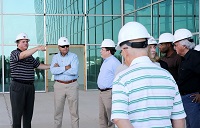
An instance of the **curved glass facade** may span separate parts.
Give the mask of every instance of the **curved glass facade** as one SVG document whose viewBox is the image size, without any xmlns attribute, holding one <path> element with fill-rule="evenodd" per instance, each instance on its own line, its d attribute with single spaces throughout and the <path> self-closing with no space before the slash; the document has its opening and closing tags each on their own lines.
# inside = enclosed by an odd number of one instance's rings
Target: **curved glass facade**
<svg viewBox="0 0 200 128">
<path fill-rule="evenodd" d="M 118 33 L 122 25 L 130 21 L 137 21 L 145 25 L 151 35 L 158 39 L 159 35 L 165 32 L 171 32 L 171 33 L 180 28 L 187 28 L 193 33 L 196 44 L 199 44 L 199 0 L 122 0 L 55 0 L 19 0 L 15 1 L 11 0 L 0 0 L 0 30 L 1 28 L 0 43 L 0 69 L 1 78 L 0 85 L 0 92 L 8 92 L 10 79 L 9 70 L 9 60 L 10 52 L 16 48 L 16 44 L 14 43 L 16 35 L 22 32 L 27 33 L 30 39 L 30 48 L 39 45 L 47 45 L 50 49 L 45 52 L 38 52 L 33 55 L 34 57 L 39 59 L 41 62 L 50 63 L 53 52 L 57 52 L 53 48 L 57 49 L 57 41 L 62 35 L 68 38 L 74 50 L 80 54 L 81 65 L 80 66 L 81 82 L 84 86 L 84 89 L 96 89 L 97 85 L 96 83 L 102 60 L 100 54 L 100 45 L 104 38 L 112 39 L 117 45 L 117 39 Z M 35 73 L 35 83 L 37 91 L 51 91 L 52 86 L 51 81 L 51 76 L 50 71 Z M 118 50 L 115 55 L 120 61 L 121 57 Z"/>
</svg>

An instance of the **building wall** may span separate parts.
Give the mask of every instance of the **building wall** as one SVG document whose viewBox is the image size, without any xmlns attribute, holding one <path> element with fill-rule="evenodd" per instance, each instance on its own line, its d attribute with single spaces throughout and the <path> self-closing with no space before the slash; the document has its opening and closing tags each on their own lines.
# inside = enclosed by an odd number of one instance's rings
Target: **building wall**
<svg viewBox="0 0 200 128">
<path fill-rule="evenodd" d="M 20 32 L 26 32 L 30 39 L 30 48 L 40 45 L 57 45 L 57 40 L 62 36 L 67 37 L 72 45 L 85 45 L 86 58 L 87 62 L 86 64 L 87 86 L 88 89 L 96 89 L 97 85 L 96 83 L 102 60 L 100 54 L 100 45 L 104 38 L 112 39 L 117 44 L 118 33 L 122 25 L 130 21 L 137 21 L 143 24 L 148 30 L 151 35 L 156 39 L 158 39 L 159 35 L 165 32 L 171 32 L 171 33 L 180 28 L 188 28 L 194 35 L 195 44 L 199 44 L 199 0 L 102 0 L 27 0 L 19 0 L 15 1 L 11 0 L 0 0 L 0 27 L 1 31 L 0 38 L 0 53 L 1 57 L 0 62 L 1 73 L 0 75 L 4 77 L 0 82 L 0 92 L 9 90 L 9 57 L 12 50 L 16 49 L 15 38 Z M 39 80 L 36 74 L 36 91 L 45 91 L 46 81 L 41 77 Z M 46 53 L 42 52 L 38 52 L 33 55 L 35 58 L 39 57 L 41 61 L 46 61 Z M 118 50 L 115 55 L 121 61 L 121 57 Z"/>
</svg>

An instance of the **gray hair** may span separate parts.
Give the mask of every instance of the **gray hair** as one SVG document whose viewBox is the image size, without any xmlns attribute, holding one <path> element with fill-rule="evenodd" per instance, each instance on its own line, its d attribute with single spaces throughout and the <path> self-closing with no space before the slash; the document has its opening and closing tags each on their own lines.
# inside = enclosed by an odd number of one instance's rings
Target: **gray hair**
<svg viewBox="0 0 200 128">
<path fill-rule="evenodd" d="M 191 42 L 187 39 L 183 39 L 185 40 L 181 40 L 180 43 L 180 44 L 185 46 L 189 49 L 193 49 L 195 47 L 195 43 L 193 42 Z"/>
</svg>

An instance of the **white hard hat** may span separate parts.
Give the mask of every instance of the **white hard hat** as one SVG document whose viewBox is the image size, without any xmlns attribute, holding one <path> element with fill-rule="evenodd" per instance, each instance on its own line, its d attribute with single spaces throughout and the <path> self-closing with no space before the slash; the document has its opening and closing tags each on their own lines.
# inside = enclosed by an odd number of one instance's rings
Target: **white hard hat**
<svg viewBox="0 0 200 128">
<path fill-rule="evenodd" d="M 174 36 L 174 43 L 178 41 L 192 37 L 192 33 L 187 29 L 179 29 L 175 31 Z"/>
<path fill-rule="evenodd" d="M 196 45 L 194 49 L 195 50 L 200 51 L 200 44 L 198 45 Z"/>
<path fill-rule="evenodd" d="M 151 36 L 148 40 L 148 45 L 154 44 L 157 45 L 157 41 Z"/>
<path fill-rule="evenodd" d="M 115 47 L 115 45 L 114 41 L 113 41 L 110 39 L 104 39 L 102 42 L 101 47 Z"/>
<path fill-rule="evenodd" d="M 116 49 L 119 50 L 120 50 L 120 44 L 125 41 L 136 39 L 146 38 L 150 38 L 150 36 L 146 28 L 141 24 L 137 22 L 129 22 L 125 24 L 120 30 L 118 36 L 118 43 Z"/>
<path fill-rule="evenodd" d="M 174 38 L 173 34 L 169 33 L 164 33 L 160 35 L 159 38 L 159 43 L 158 41 L 159 45 L 161 43 L 166 43 L 170 42 L 173 43 L 174 39 Z"/>
<path fill-rule="evenodd" d="M 27 39 L 29 41 L 31 40 L 29 39 L 27 34 L 25 33 L 21 33 L 17 35 L 15 42 L 17 42 L 19 40 L 23 39 Z"/>
<path fill-rule="evenodd" d="M 60 37 L 60 39 L 58 41 L 58 45 L 62 46 L 65 45 L 70 45 L 69 40 L 65 37 Z"/>
</svg>

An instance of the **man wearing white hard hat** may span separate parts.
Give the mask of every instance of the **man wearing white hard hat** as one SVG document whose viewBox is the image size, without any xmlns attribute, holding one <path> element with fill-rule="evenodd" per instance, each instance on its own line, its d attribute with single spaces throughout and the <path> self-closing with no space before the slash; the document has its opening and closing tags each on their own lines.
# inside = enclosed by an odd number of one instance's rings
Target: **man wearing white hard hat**
<svg viewBox="0 0 200 128">
<path fill-rule="evenodd" d="M 79 128 L 79 108 L 78 110 L 79 95 L 78 91 L 79 85 L 77 81 L 78 75 L 78 70 L 79 62 L 78 58 L 76 54 L 69 51 L 69 47 L 70 45 L 69 40 L 65 37 L 61 37 L 58 41 L 58 48 L 60 52 L 53 56 L 52 61 L 50 68 L 51 73 L 54 75 L 55 82 L 54 85 L 54 111 L 55 109 L 54 116 L 54 128 L 61 128 L 62 126 L 62 122 L 64 109 L 65 101 L 68 100 L 70 114 L 71 116 L 71 122 L 72 128 Z"/>
<path fill-rule="evenodd" d="M 112 94 L 111 95 L 112 89 L 112 83 L 114 79 L 115 75 L 116 68 L 121 64 L 120 62 L 114 55 L 116 51 L 115 48 L 115 43 L 110 39 L 104 39 L 101 44 L 101 49 L 100 54 L 101 52 L 101 57 L 103 58 L 103 62 L 101 66 L 97 81 L 99 92 L 99 128 L 114 128 L 114 124 L 112 123 L 110 118 L 111 114 Z"/>
<path fill-rule="evenodd" d="M 200 52 L 193 49 L 195 45 L 192 38 L 192 33 L 187 29 L 179 29 L 175 31 L 174 36 L 174 46 L 176 50 L 177 54 L 178 54 L 184 58 L 181 64 L 179 71 L 179 76 L 178 81 L 177 83 L 179 88 L 183 103 L 185 111 L 187 115 L 186 120 L 187 128 L 200 128 L 200 120 L 199 122 L 200 116 L 200 84 Z"/>
<path fill-rule="evenodd" d="M 12 51 L 10 57 L 10 58 L 11 79 L 12 79 L 10 86 L 10 98 L 12 110 L 12 116 L 13 122 L 12 127 L 15 128 L 21 128 L 21 120 L 23 116 L 23 127 L 26 128 L 31 128 L 31 122 L 33 113 L 35 94 L 35 90 L 34 83 L 35 75 L 34 69 L 49 69 L 50 65 L 41 63 L 32 56 L 35 52 L 40 51 L 45 51 L 46 47 L 41 45 L 30 49 L 28 49 L 30 39 L 28 37 L 26 33 L 20 33 L 16 38 L 17 49 Z"/>
<path fill-rule="evenodd" d="M 146 41 L 150 38 L 149 34 L 146 28 L 141 24 L 137 22 L 127 22 L 120 30 L 118 36 L 118 43 L 117 47 L 122 50 L 125 59 L 129 66 L 127 69 L 119 73 L 115 78 L 113 83 L 112 96 L 112 113 L 111 118 L 114 123 L 120 128 L 143 128 L 156 127 L 160 128 L 167 127 L 180 128 L 184 128 L 184 122 L 185 114 L 179 93 L 179 91 L 175 81 L 171 74 L 169 72 L 153 63 L 148 56 L 148 47 L 147 49 L 148 41 Z"/>
<path fill-rule="evenodd" d="M 177 54 L 175 50 L 174 49 L 173 44 L 174 38 L 172 34 L 170 33 L 164 33 L 159 36 L 159 40 L 158 44 L 159 46 L 160 52 L 165 54 L 162 58 L 161 56 L 161 60 L 165 61 L 168 65 L 169 71 L 177 82 L 178 78 L 178 71 L 181 61 L 181 56 Z"/>
<path fill-rule="evenodd" d="M 157 41 L 151 36 L 148 40 L 148 55 L 149 57 L 152 61 L 153 62 L 159 66 L 167 70 L 168 70 L 168 64 L 160 59 L 160 58 L 157 54 L 156 50 L 157 46 Z"/>
</svg>

